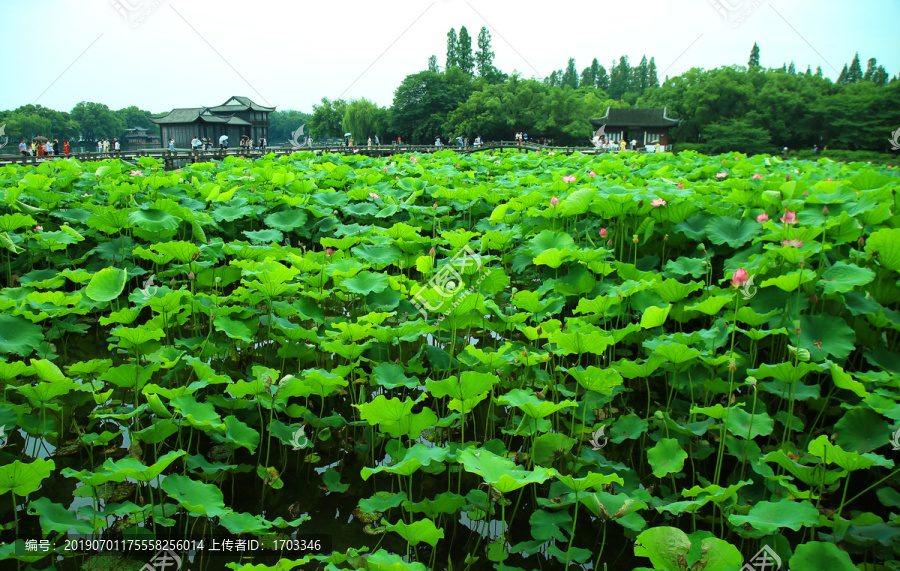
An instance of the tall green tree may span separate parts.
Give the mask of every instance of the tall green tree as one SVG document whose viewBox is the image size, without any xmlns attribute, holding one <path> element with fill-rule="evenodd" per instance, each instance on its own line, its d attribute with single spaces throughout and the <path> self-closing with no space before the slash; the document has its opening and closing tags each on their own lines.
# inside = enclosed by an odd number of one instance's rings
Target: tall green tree
<svg viewBox="0 0 900 571">
<path fill-rule="evenodd" d="M 446 70 L 458 65 L 458 55 L 457 51 L 458 47 L 458 40 L 455 28 L 451 28 L 447 35 L 446 59 L 445 66 Z"/>
<path fill-rule="evenodd" d="M 363 99 L 351 100 L 346 106 L 342 124 L 346 132 L 352 132 L 355 141 L 363 142 L 370 137 L 374 138 L 377 133 L 376 129 L 379 117 L 380 110 L 376 104 L 368 99 L 362 98 Z"/>
<path fill-rule="evenodd" d="M 578 72 L 576 71 L 575 58 L 569 58 L 566 69 L 562 76 L 562 85 L 571 87 L 576 90 L 578 86 Z"/>
<path fill-rule="evenodd" d="M 788 68 L 788 73 L 792 75 L 796 75 L 796 68 L 795 64 L 792 60 Z"/>
<path fill-rule="evenodd" d="M 473 54 L 472 40 L 465 26 L 462 26 L 459 33 L 457 51 L 457 64 L 466 74 L 473 75 L 475 71 L 475 58 Z"/>
<path fill-rule="evenodd" d="M 440 71 L 439 68 L 437 57 L 436 55 L 431 55 L 428 60 L 428 71 L 434 72 L 436 73 Z"/>
<path fill-rule="evenodd" d="M 850 83 L 849 78 L 849 73 L 847 64 L 844 65 L 836 81 L 837 84 L 846 85 Z"/>
<path fill-rule="evenodd" d="M 753 47 L 751 50 L 748 65 L 751 68 L 760 66 L 760 52 L 758 44 L 755 42 Z"/>
<path fill-rule="evenodd" d="M 451 67 L 443 74 L 425 71 L 407 76 L 395 91 L 392 108 L 392 130 L 409 142 L 423 144 L 433 141 L 434 137 L 443 135 L 442 127 L 448 115 L 458 104 L 446 78 L 455 72 L 462 73 L 457 67 Z"/>
<path fill-rule="evenodd" d="M 313 106 L 313 112 L 309 124 L 309 132 L 311 136 L 317 139 L 334 138 L 338 138 L 342 137 L 344 132 L 343 123 L 344 114 L 348 103 L 342 99 L 330 100 L 326 97 L 323 97 L 320 104 Z"/>
<path fill-rule="evenodd" d="M 579 84 L 582 87 L 594 87 L 594 80 L 591 74 L 591 67 L 587 67 L 582 70 L 580 77 Z"/>
<path fill-rule="evenodd" d="M 636 70 L 635 84 L 632 88 L 638 90 L 641 94 L 650 86 L 649 75 L 649 64 L 646 56 L 643 56 Z"/>
<path fill-rule="evenodd" d="M 596 88 L 598 85 L 599 75 L 601 67 L 597 59 L 598 58 L 593 58 L 591 65 L 591 77 L 592 81 L 591 85 Z"/>
<path fill-rule="evenodd" d="M 649 87 L 659 87 L 659 81 L 657 73 L 657 68 L 654 57 L 651 57 L 648 67 L 648 73 Z"/>
<path fill-rule="evenodd" d="M 477 41 L 478 49 L 475 54 L 475 59 L 478 75 L 490 81 L 493 79 L 497 72 L 493 65 L 493 59 L 495 55 L 491 48 L 491 37 L 490 33 L 486 27 L 482 25 Z"/>
<path fill-rule="evenodd" d="M 620 99 L 626 92 L 630 91 L 631 85 L 631 69 L 628 62 L 628 57 L 623 55 L 620 58 L 617 65 L 614 60 L 611 72 L 609 94 L 612 99 Z"/>
<path fill-rule="evenodd" d="M 599 69 L 597 74 L 596 87 L 606 92 L 609 92 L 610 86 L 610 80 L 609 76 L 605 67 L 599 65 Z"/>
<path fill-rule="evenodd" d="M 854 57 L 851 63 L 849 68 L 847 77 L 848 83 L 858 83 L 862 81 L 863 75 L 862 71 L 858 51 Z"/>
</svg>

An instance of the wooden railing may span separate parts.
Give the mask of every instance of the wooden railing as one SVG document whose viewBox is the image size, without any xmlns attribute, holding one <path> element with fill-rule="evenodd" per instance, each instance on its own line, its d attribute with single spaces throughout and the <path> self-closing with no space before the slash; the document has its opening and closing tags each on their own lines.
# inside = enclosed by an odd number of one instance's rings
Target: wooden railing
<svg viewBox="0 0 900 571">
<path fill-rule="evenodd" d="M 221 160 L 228 156 L 241 156 L 249 158 L 258 158 L 271 154 L 278 156 L 287 155 L 299 152 L 358 154 L 369 156 L 386 156 L 405 153 L 432 153 L 446 150 L 450 150 L 460 153 L 471 153 L 495 150 L 518 150 L 523 152 L 600 154 L 613 152 L 617 150 L 598 149 L 592 146 L 547 146 L 530 142 L 504 141 L 492 141 L 478 146 L 461 147 L 452 145 L 409 145 L 405 144 L 357 145 L 353 146 L 316 144 L 297 148 L 287 147 L 269 147 L 264 150 L 260 149 L 247 150 L 239 148 L 200 150 L 177 149 L 173 151 L 166 149 L 146 149 L 138 151 L 111 151 L 107 153 L 89 152 L 78 152 L 67 155 L 33 156 L 11 155 L 0 155 L 0 165 L 21 164 L 35 165 L 61 158 L 73 158 L 82 162 L 116 158 L 128 161 L 135 161 L 142 157 L 151 157 L 165 161 L 167 168 L 173 168 L 183 163 L 202 162 L 213 160 Z"/>
</svg>

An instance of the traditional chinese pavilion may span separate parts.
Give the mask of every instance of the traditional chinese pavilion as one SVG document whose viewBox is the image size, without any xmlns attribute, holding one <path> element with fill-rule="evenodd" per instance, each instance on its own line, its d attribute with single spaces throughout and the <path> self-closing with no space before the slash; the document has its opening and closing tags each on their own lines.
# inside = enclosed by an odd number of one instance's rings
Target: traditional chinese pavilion
<svg viewBox="0 0 900 571">
<path fill-rule="evenodd" d="M 670 151 L 673 142 L 668 131 L 672 128 L 676 127 L 681 123 L 681 119 L 673 119 L 667 116 L 667 108 L 640 109 L 634 108 L 607 108 L 606 114 L 599 118 L 593 118 L 589 120 L 594 129 L 604 127 L 604 134 L 608 141 L 616 142 L 623 139 L 629 142 L 635 139 L 638 143 L 638 147 L 654 146 L 658 143 L 663 150 Z"/>
<path fill-rule="evenodd" d="M 176 108 L 164 116 L 152 117 L 151 121 L 160 126 L 162 145 L 167 146 L 170 138 L 175 140 L 175 146 L 179 148 L 189 148 L 191 140 L 196 137 L 212 139 L 217 147 L 221 135 L 228 135 L 230 147 L 236 147 L 242 136 L 247 136 L 258 142 L 260 136 L 268 139 L 269 115 L 276 108 L 258 105 L 247 97 L 233 96 L 221 105 L 212 107 L 184 108 Z"/>
</svg>

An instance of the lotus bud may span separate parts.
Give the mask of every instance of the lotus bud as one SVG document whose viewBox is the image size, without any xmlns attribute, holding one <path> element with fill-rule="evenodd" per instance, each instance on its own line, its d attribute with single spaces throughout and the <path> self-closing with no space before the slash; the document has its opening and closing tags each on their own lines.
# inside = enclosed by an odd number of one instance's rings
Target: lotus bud
<svg viewBox="0 0 900 571">
<path fill-rule="evenodd" d="M 664 240 L 666 243 L 668 240 L 668 234 L 664 235 L 663 241 Z"/>
<path fill-rule="evenodd" d="M 431 257 L 435 257 L 436 255 L 436 251 L 434 246 L 432 246 L 429 252 L 429 254 Z"/>
<path fill-rule="evenodd" d="M 862 236 L 859 237 L 858 242 L 859 247 L 863 247 L 865 243 L 865 238 Z"/>
<path fill-rule="evenodd" d="M 599 232 L 600 237 L 602 238 L 606 238 L 608 234 L 608 232 L 606 228 L 601 228 Z"/>
<path fill-rule="evenodd" d="M 538 336 L 540 336 L 542 333 L 542 327 L 538 327 L 536 331 Z"/>
<path fill-rule="evenodd" d="M 829 212 L 827 205 L 825 206 L 823 206 L 822 212 L 823 216 L 828 216 Z"/>
<path fill-rule="evenodd" d="M 787 174 L 786 177 L 786 181 L 790 181 L 791 179 L 790 174 Z"/>
<path fill-rule="evenodd" d="M 437 205 L 436 201 L 433 205 L 433 209 L 436 209 L 438 205 Z"/>
<path fill-rule="evenodd" d="M 187 277 L 188 277 L 188 280 L 192 281 L 195 279 L 195 275 L 193 271 L 190 271 Z"/>
<path fill-rule="evenodd" d="M 678 186 L 676 187 L 680 190 L 682 190 L 684 189 L 684 185 L 683 182 L 679 182 Z"/>
<path fill-rule="evenodd" d="M 613 241 L 614 240 L 610 239 L 607 241 L 607 245 L 613 245 Z"/>
<path fill-rule="evenodd" d="M 801 268 L 803 268 L 805 265 L 804 259 L 803 261 L 802 259 L 798 261 L 798 266 Z"/>
<path fill-rule="evenodd" d="M 173 287 L 175 287 L 176 283 L 174 276 L 170 281 L 170 285 Z"/>
<path fill-rule="evenodd" d="M 809 299 L 811 304 L 816 304 L 818 300 L 818 298 L 816 294 L 812 294 Z"/>
</svg>

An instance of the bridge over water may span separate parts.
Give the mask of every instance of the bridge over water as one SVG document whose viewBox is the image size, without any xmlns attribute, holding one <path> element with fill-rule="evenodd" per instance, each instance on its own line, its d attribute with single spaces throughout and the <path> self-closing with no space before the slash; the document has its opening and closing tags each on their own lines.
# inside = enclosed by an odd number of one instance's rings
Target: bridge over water
<svg viewBox="0 0 900 571">
<path fill-rule="evenodd" d="M 281 156 L 301 152 L 355 154 L 366 156 L 382 157 L 408 153 L 431 153 L 449 150 L 462 154 L 467 154 L 495 150 L 516 150 L 522 152 L 534 152 L 566 154 L 578 153 L 587 154 L 602 154 L 616 151 L 598 149 L 593 146 L 548 146 L 531 143 L 511 141 L 497 141 L 477 146 L 460 147 L 447 145 L 438 147 L 433 145 L 389 145 L 371 146 L 315 145 L 296 148 L 284 147 L 271 147 L 264 151 L 256 149 L 250 151 L 240 148 L 216 149 L 197 151 L 190 150 L 148 149 L 137 151 L 113 151 L 108 153 L 88 152 L 72 153 L 68 155 L 36 156 L 8 155 L 0 155 L 0 165 L 20 164 L 35 165 L 61 158 L 74 158 L 79 161 L 94 161 L 110 158 L 118 158 L 132 163 L 141 157 L 151 157 L 163 160 L 168 170 L 190 163 L 222 160 L 227 156 L 239 156 L 254 159 L 269 155 Z"/>
</svg>

